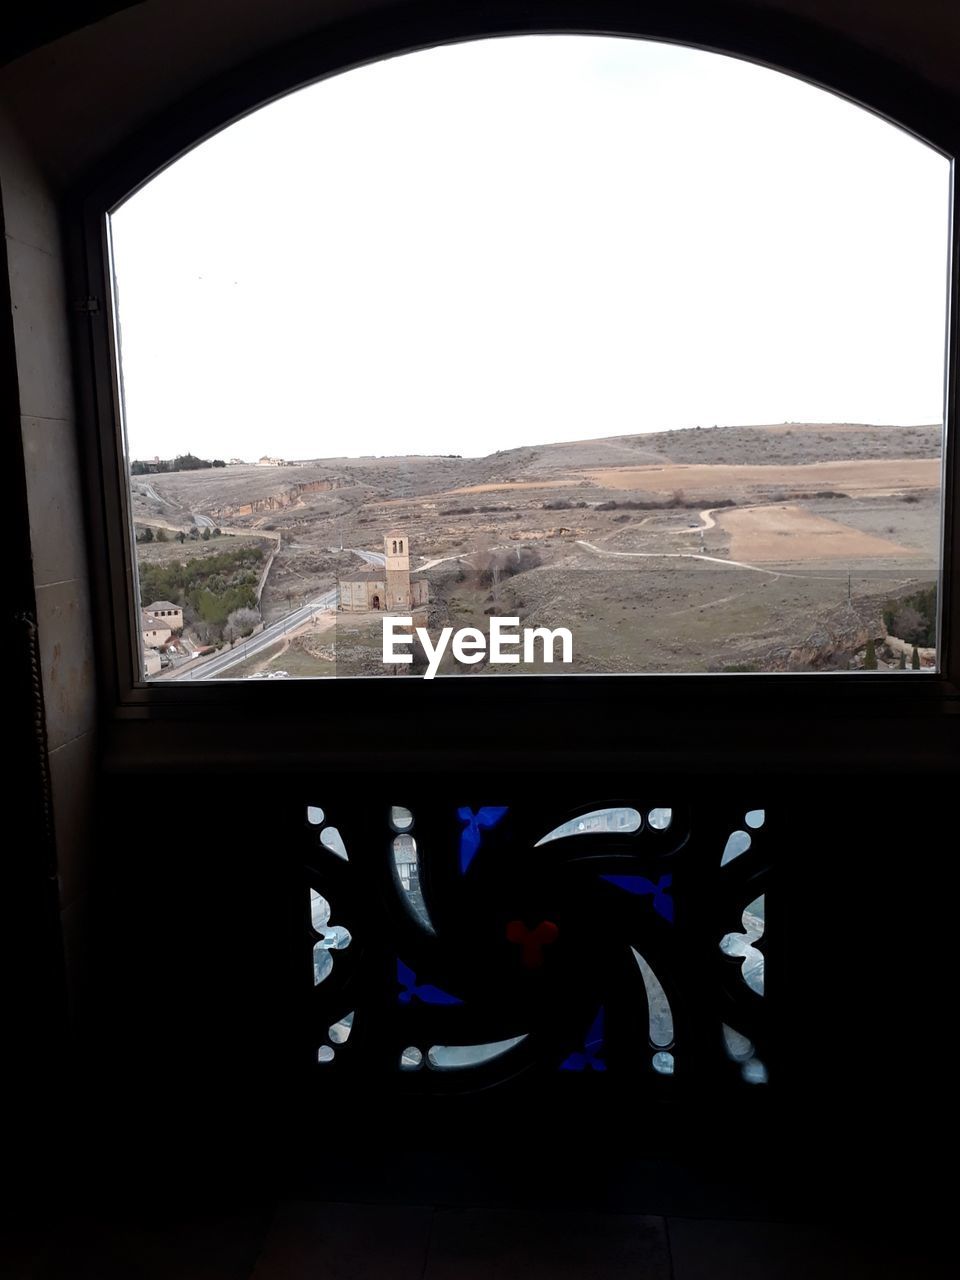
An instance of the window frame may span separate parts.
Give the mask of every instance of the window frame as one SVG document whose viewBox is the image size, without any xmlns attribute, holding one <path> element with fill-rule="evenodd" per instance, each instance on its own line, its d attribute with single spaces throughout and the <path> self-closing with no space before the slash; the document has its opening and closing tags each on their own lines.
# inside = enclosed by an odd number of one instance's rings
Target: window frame
<svg viewBox="0 0 960 1280">
<path fill-rule="evenodd" d="M 855 714 L 950 714 L 960 703 L 960 450 L 958 436 L 960 265 L 960 120 L 956 104 L 898 64 L 805 21 L 774 13 L 744 15 L 735 5 L 684 3 L 646 9 L 612 0 L 546 3 L 532 18 L 505 0 L 490 0 L 476 7 L 410 4 L 380 15 L 335 24 L 211 83 L 127 142 L 77 188 L 67 205 L 66 232 L 74 303 L 81 448 L 84 457 L 101 714 L 109 721 L 275 714 L 359 718 L 367 724 L 386 716 L 421 717 L 426 725 L 458 707 L 467 715 L 507 710 L 521 718 L 568 715 L 577 708 L 600 707 L 623 714 L 723 714 L 777 720 L 785 713 L 845 710 Z M 676 43 L 753 62 L 794 76 L 863 107 L 935 148 L 951 162 L 950 256 L 948 278 L 938 673 L 599 674 L 513 675 L 504 680 L 453 678 L 436 681 L 356 676 L 313 682 L 144 682 L 140 676 L 135 564 L 121 428 L 121 392 L 112 299 L 108 212 L 193 147 L 256 109 L 310 84 L 383 58 L 452 43 L 505 35 L 552 33 L 619 36 Z"/>
</svg>

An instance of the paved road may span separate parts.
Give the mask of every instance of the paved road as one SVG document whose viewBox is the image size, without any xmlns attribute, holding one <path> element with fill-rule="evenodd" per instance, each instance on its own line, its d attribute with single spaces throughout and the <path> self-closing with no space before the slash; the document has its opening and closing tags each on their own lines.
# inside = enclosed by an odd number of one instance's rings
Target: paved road
<svg viewBox="0 0 960 1280">
<path fill-rule="evenodd" d="M 353 548 L 345 548 L 357 555 L 364 561 L 372 566 L 381 567 L 385 566 L 385 555 L 382 553 L 368 551 L 363 549 Z"/>
<path fill-rule="evenodd" d="M 171 680 L 207 680 L 223 673 L 233 666 L 262 651 L 281 640 L 285 634 L 310 620 L 315 613 L 335 610 L 337 601 L 337 589 L 333 588 L 265 629 L 259 634 L 239 643 L 232 649 L 221 653 L 202 664 L 170 677 Z"/>
<path fill-rule="evenodd" d="M 174 505 L 168 500 L 160 495 L 150 483 L 141 480 L 138 481 L 142 493 L 148 498 L 161 504 L 170 506 Z"/>
</svg>

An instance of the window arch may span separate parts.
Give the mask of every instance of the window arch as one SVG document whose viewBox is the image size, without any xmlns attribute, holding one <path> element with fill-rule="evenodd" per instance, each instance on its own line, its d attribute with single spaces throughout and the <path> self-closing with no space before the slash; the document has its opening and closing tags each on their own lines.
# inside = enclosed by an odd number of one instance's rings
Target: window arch
<svg viewBox="0 0 960 1280">
<path fill-rule="evenodd" d="M 709 557 L 710 551 L 710 547 L 705 547 L 704 542 L 703 535 L 700 534 L 698 544 L 696 544 L 696 549 L 700 550 L 700 552 L 705 552 Z M 741 666 L 744 666 L 749 672 L 750 666 L 750 662 L 742 663 L 733 662 L 726 665 L 730 667 L 731 671 L 734 671 Z M 393 553 L 396 554 L 398 549 L 402 551 L 402 540 L 394 539 L 393 542 Z M 561 528 L 561 534 L 558 536 L 568 536 L 567 532 L 562 531 L 565 529 L 568 529 L 568 526 L 557 526 Z M 683 507 L 681 502 L 680 506 L 676 507 L 676 511 L 682 511 Z M 631 502 L 632 499 L 628 498 L 627 497 L 626 502 Z M 592 540 L 588 538 L 583 540 L 589 541 Z M 698 495 L 694 495 L 694 497 L 698 497 Z M 626 508 L 629 509 L 635 509 L 633 508 Z M 823 492 L 827 492 L 824 489 Z M 815 512 L 814 515 L 818 515 Z M 625 513 L 626 516 L 626 510 Z"/>
</svg>

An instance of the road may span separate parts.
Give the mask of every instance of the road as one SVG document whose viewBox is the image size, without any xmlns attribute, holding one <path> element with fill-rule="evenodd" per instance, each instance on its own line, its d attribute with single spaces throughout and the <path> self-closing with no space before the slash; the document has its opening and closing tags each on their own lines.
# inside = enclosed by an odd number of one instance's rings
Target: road
<svg viewBox="0 0 960 1280">
<path fill-rule="evenodd" d="M 160 494 L 153 485 L 146 481 L 139 479 L 135 482 L 139 487 L 141 494 L 151 500 L 160 504 L 173 507 L 175 505 Z M 195 525 L 199 527 L 212 529 L 217 527 L 215 521 L 204 514 L 191 512 L 191 516 Z"/>
<path fill-rule="evenodd" d="M 164 505 L 173 506 L 174 504 L 160 495 L 150 483 L 140 480 L 139 483 L 141 493 L 151 500 Z"/>
<path fill-rule="evenodd" d="M 286 634 L 309 621 L 315 613 L 335 610 L 337 606 L 337 588 L 333 588 L 266 628 L 259 634 L 237 644 L 233 649 L 223 652 L 201 664 L 168 677 L 172 680 L 207 680 L 216 677 L 235 665 L 261 652 L 283 639 Z M 347 548 L 371 566 L 380 567 L 385 566 L 385 554 L 357 548 Z M 212 520 L 196 513 L 194 517 L 198 524 L 207 521 L 212 528 Z"/>
<path fill-rule="evenodd" d="M 260 633 L 238 644 L 232 649 L 221 653 L 200 665 L 171 676 L 170 680 L 206 680 L 216 677 L 235 665 L 279 642 L 289 632 L 306 623 L 318 612 L 329 612 L 337 607 L 337 588 L 331 588 L 322 595 L 267 627 Z"/>
<path fill-rule="evenodd" d="M 385 566 L 385 555 L 382 553 L 368 551 L 363 549 L 353 548 L 347 548 L 345 549 L 357 555 L 364 561 L 372 566 L 381 567 Z"/>
</svg>

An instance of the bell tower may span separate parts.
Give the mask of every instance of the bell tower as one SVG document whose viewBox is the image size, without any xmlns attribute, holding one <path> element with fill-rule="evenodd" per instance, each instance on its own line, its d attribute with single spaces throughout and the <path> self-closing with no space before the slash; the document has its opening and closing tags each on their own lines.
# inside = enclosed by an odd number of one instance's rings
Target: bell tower
<svg viewBox="0 0 960 1280">
<path fill-rule="evenodd" d="M 400 531 L 390 531 L 384 537 L 386 602 L 384 607 L 390 611 L 406 610 L 411 607 L 409 544 L 407 535 Z"/>
</svg>

